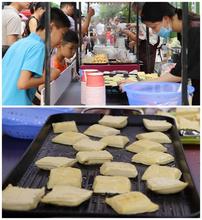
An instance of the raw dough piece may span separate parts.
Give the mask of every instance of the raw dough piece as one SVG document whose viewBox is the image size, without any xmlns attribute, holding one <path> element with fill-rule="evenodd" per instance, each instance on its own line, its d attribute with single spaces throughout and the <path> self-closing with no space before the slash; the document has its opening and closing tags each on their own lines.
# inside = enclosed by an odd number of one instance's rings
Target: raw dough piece
<svg viewBox="0 0 202 220">
<path fill-rule="evenodd" d="M 99 141 L 106 143 L 107 145 L 108 146 L 120 148 L 124 148 L 124 147 L 129 141 L 128 137 L 119 135 L 112 135 L 104 137 Z"/>
<path fill-rule="evenodd" d="M 58 135 L 52 139 L 52 142 L 66 145 L 72 145 L 79 141 L 79 140 L 83 139 L 87 139 L 90 138 L 85 135 L 81 133 L 73 132 L 65 132 L 63 133 Z"/>
<path fill-rule="evenodd" d="M 102 175 L 111 176 L 123 176 L 131 178 L 134 178 L 138 175 L 136 167 L 133 164 L 121 162 L 105 162 L 100 168 L 100 172 Z"/>
<path fill-rule="evenodd" d="M 159 164 L 166 164 L 171 162 L 174 161 L 174 157 L 171 155 L 170 154 L 156 151 L 144 151 L 134 155 L 132 158 L 132 162 L 141 163 L 146 165 Z"/>
<path fill-rule="evenodd" d="M 58 185 L 53 187 L 52 191 L 42 198 L 41 202 L 51 204 L 62 206 L 67 206 L 71 207 L 78 206 L 85 201 L 89 199 L 92 195 L 93 191 L 88 190 L 75 187 L 71 186 L 66 186 Z"/>
<path fill-rule="evenodd" d="M 178 168 L 166 166 L 162 166 L 154 164 L 150 166 L 145 170 L 145 171 L 142 177 L 142 180 L 147 180 L 154 177 L 166 177 L 172 179 L 180 179 L 180 178 L 182 174 L 180 170 Z"/>
<path fill-rule="evenodd" d="M 43 158 L 42 158 L 36 161 L 35 164 L 38 167 L 45 170 L 50 170 L 54 168 L 61 167 L 68 167 L 73 166 L 76 162 L 76 160 L 71 158 L 66 157 L 48 156 Z"/>
<path fill-rule="evenodd" d="M 139 139 L 145 139 L 156 142 L 164 144 L 162 143 L 172 143 L 172 142 L 168 136 L 161 132 L 146 132 L 148 133 L 143 133 L 136 135 L 136 138 Z"/>
<path fill-rule="evenodd" d="M 113 157 L 109 152 L 105 150 L 106 151 L 83 151 L 83 152 L 81 151 L 76 154 L 76 159 L 77 159 L 79 163 L 88 165 L 95 164 L 102 164 L 102 163 L 111 161 L 113 158 Z"/>
<path fill-rule="evenodd" d="M 200 132 L 200 122 L 195 120 L 194 122 L 194 120 L 190 120 L 182 117 L 178 117 L 179 130 L 180 129 L 187 129 L 196 130 Z"/>
<path fill-rule="evenodd" d="M 164 177 L 156 177 L 147 180 L 147 187 L 151 190 L 157 193 L 162 194 L 172 194 L 177 193 L 185 189 L 185 187 L 189 184 L 176 179 L 172 179 Z"/>
<path fill-rule="evenodd" d="M 108 144 L 98 141 L 96 141 L 88 139 L 83 139 L 77 142 L 73 145 L 73 148 L 78 151 L 99 151 L 104 149 L 107 145 Z"/>
<path fill-rule="evenodd" d="M 120 134 L 120 131 L 116 129 L 102 125 L 96 124 L 93 125 L 89 127 L 88 128 L 84 133 L 85 134 L 90 136 L 99 137 L 101 138 L 107 136 L 111 135 L 115 135 Z"/>
<path fill-rule="evenodd" d="M 50 189 L 57 185 L 68 185 L 81 188 L 82 180 L 82 174 L 80 169 L 68 167 L 58 167 L 60 168 L 55 168 L 50 171 L 49 182 L 48 180 L 47 188 Z"/>
<path fill-rule="evenodd" d="M 127 125 L 128 121 L 127 122 L 128 117 L 126 116 L 118 116 L 104 115 L 102 119 L 98 121 L 99 124 L 115 128 L 120 128 L 118 129 L 125 127 Z"/>
<path fill-rule="evenodd" d="M 76 125 L 75 121 L 66 121 L 64 122 L 52 123 L 53 131 L 55 133 L 62 133 L 70 131 L 74 132 L 78 132 L 78 129 Z"/>
<path fill-rule="evenodd" d="M 169 130 L 172 126 L 173 125 L 165 120 L 155 120 L 143 119 L 143 123 L 146 128 L 151 131 L 165 131 Z"/>
<path fill-rule="evenodd" d="M 151 150 L 156 151 L 166 152 L 167 150 L 168 149 L 161 144 L 153 141 L 152 141 L 145 139 L 141 139 L 143 140 L 139 140 L 134 142 L 128 146 L 127 145 L 126 150 L 131 151 L 129 152 L 139 153 L 139 152 Z"/>
<path fill-rule="evenodd" d="M 147 196 L 140 192 L 135 191 L 133 192 L 125 193 L 120 195 L 116 195 L 116 196 L 110 198 L 106 198 L 106 203 L 112 207 L 118 214 L 123 214 L 127 215 L 134 214 L 149 212 L 153 212 L 158 210 L 159 208 L 159 206 L 151 201 Z"/>
<path fill-rule="evenodd" d="M 94 193 L 123 193 L 130 192 L 131 190 L 131 185 L 130 181 L 127 177 L 121 176 L 102 176 L 100 175 L 95 177 L 93 185 L 93 189 Z"/>
<path fill-rule="evenodd" d="M 45 193 L 45 187 L 40 188 L 36 189 L 30 188 L 25 188 L 14 186 L 13 186 L 10 184 L 3 190 L 2 195 L 2 208 L 8 210 L 18 210 L 25 211 L 29 210 L 34 209 L 36 208 L 41 198 Z"/>
</svg>

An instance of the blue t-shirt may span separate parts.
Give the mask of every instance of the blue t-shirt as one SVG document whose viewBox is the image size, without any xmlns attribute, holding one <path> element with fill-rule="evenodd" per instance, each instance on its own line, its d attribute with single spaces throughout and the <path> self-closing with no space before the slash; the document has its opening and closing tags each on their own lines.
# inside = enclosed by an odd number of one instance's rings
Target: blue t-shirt
<svg viewBox="0 0 202 220">
<path fill-rule="evenodd" d="M 37 88 L 31 88 L 27 90 L 22 90 L 18 89 L 17 84 L 22 70 L 26 70 L 32 72 L 34 77 L 40 77 L 42 76 L 45 54 L 45 45 L 41 38 L 36 33 L 32 33 L 27 37 L 22 39 L 13 44 L 8 50 L 5 55 L 2 62 L 2 85 L 3 105 L 31 105 L 36 89 Z"/>
</svg>

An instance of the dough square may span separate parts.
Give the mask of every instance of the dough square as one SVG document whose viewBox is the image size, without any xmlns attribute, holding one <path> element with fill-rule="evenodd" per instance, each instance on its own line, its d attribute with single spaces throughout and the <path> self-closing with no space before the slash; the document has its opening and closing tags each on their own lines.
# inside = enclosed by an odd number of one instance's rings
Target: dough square
<svg viewBox="0 0 202 220">
<path fill-rule="evenodd" d="M 138 173 L 136 168 L 133 164 L 129 163 L 121 162 L 105 162 L 100 168 L 100 172 L 102 175 L 111 176 L 124 176 L 130 178 L 134 178 L 136 177 Z"/>
<path fill-rule="evenodd" d="M 94 193 L 123 193 L 130 192 L 131 190 L 131 183 L 129 179 L 129 178 L 122 176 L 103 176 L 99 175 L 95 177 L 93 185 L 93 189 Z"/>
<path fill-rule="evenodd" d="M 104 149 L 107 145 L 108 144 L 98 141 L 96 141 L 88 139 L 83 139 L 77 142 L 73 145 L 73 148 L 78 151 L 99 151 Z"/>
<path fill-rule="evenodd" d="M 76 122 L 74 121 L 66 121 L 64 122 L 52 123 L 53 131 L 55 133 L 62 133 L 70 131 L 74 132 L 78 132 L 78 127 L 77 129 Z"/>
<path fill-rule="evenodd" d="M 143 119 L 143 123 L 146 128 L 151 131 L 158 131 L 160 132 L 169 130 L 172 126 L 173 125 L 165 120 L 157 120 Z"/>
<path fill-rule="evenodd" d="M 138 153 L 144 151 L 150 150 L 157 151 L 166 152 L 167 150 L 168 149 L 161 144 L 153 141 L 151 141 L 146 139 L 142 139 L 137 141 L 136 141 L 131 144 L 130 145 L 126 147 L 126 151 L 127 150 L 131 152 Z"/>
<path fill-rule="evenodd" d="M 84 139 L 88 139 L 89 137 L 81 133 L 73 132 L 65 132 L 63 133 L 58 135 L 52 139 L 52 142 L 60 144 L 68 145 L 72 145 L 79 141 L 79 140 Z"/>
<path fill-rule="evenodd" d="M 187 187 L 188 183 L 186 183 L 176 179 L 172 179 L 164 177 L 153 177 L 155 178 L 148 179 L 147 182 L 147 187 L 151 190 L 157 193 L 162 194 L 172 194 L 177 193 L 183 190 Z"/>
<path fill-rule="evenodd" d="M 41 198 L 45 193 L 45 187 L 36 189 L 30 188 L 24 188 L 16 186 L 13 186 L 10 184 L 3 190 L 2 195 L 2 208 L 8 210 L 13 210 L 24 211 L 31 210 L 36 208 Z"/>
<path fill-rule="evenodd" d="M 108 127 L 103 125 L 97 124 L 95 124 L 89 127 L 85 130 L 84 134 L 95 137 L 100 137 L 100 138 L 110 135 L 115 135 L 120 134 L 120 130 L 118 130 L 114 128 Z"/>
<path fill-rule="evenodd" d="M 120 128 L 118 129 L 122 128 L 126 126 L 128 122 L 127 119 L 128 121 L 128 116 L 118 116 L 104 115 L 102 119 L 98 121 L 99 124 L 115 128 Z"/>
<path fill-rule="evenodd" d="M 78 206 L 85 201 L 89 199 L 92 195 L 93 191 L 70 186 L 57 185 L 53 187 L 52 191 L 47 194 L 42 198 L 41 202 L 44 203 L 56 205 L 60 206 L 64 206 L 73 207 Z"/>
<path fill-rule="evenodd" d="M 48 170 L 50 170 L 54 168 L 61 167 L 66 167 L 73 166 L 77 161 L 74 159 L 66 157 L 49 156 L 45 157 L 44 157 L 40 159 L 35 162 L 35 165 L 41 169 Z"/>
<path fill-rule="evenodd" d="M 162 166 L 156 164 L 152 164 L 154 165 L 149 166 L 145 171 L 142 176 L 142 180 L 146 180 L 150 179 L 154 177 L 166 177 L 172 179 L 180 179 L 180 178 L 182 174 L 182 172 L 177 168 L 176 167 Z"/>
<path fill-rule="evenodd" d="M 124 147 L 129 141 L 128 137 L 119 135 L 109 135 L 111 136 L 106 136 L 101 139 L 100 141 L 107 144 L 107 146 L 119 148 L 124 148 Z"/>
<path fill-rule="evenodd" d="M 130 192 L 115 196 L 110 198 L 106 198 L 105 202 L 115 210 L 118 214 L 125 215 L 137 214 L 141 213 L 150 212 L 154 212 L 158 210 L 159 208 L 159 206 L 151 201 L 147 196 L 140 192 L 134 191 L 132 192 Z"/>
<path fill-rule="evenodd" d="M 47 188 L 50 189 L 57 185 L 68 185 L 81 188 L 82 180 L 82 174 L 80 169 L 68 167 L 58 167 L 60 168 L 55 168 L 50 171 L 50 173 L 49 180 L 47 184 Z"/>
<path fill-rule="evenodd" d="M 143 139 L 145 139 L 156 142 L 163 144 L 164 143 L 172 143 L 172 142 L 169 137 L 165 134 L 161 132 L 146 132 L 148 133 L 143 133 L 136 135 L 136 138 L 140 140 Z"/>
<path fill-rule="evenodd" d="M 156 151 L 145 151 L 138 153 L 133 156 L 132 158 L 132 162 L 141 163 L 146 165 L 159 164 L 163 164 L 161 165 L 167 164 L 174 161 L 174 157 L 171 155 L 170 154 Z"/>
<path fill-rule="evenodd" d="M 76 159 L 77 159 L 79 163 L 88 165 L 95 164 L 101 164 L 105 162 L 107 162 L 113 160 L 113 156 L 108 151 L 104 150 L 105 151 L 81 151 L 76 154 Z"/>
</svg>

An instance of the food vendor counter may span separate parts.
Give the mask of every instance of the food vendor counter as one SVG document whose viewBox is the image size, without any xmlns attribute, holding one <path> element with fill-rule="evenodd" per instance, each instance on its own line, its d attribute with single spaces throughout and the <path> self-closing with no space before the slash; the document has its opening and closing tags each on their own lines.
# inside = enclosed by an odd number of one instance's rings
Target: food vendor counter
<svg viewBox="0 0 202 220">
<path fill-rule="evenodd" d="M 66 89 L 56 103 L 56 105 L 77 105 L 75 106 L 81 105 L 81 85 L 79 81 L 73 81 Z M 107 94 L 106 97 L 106 105 L 128 105 L 128 101 L 126 93 L 120 93 L 118 94 Z"/>
</svg>

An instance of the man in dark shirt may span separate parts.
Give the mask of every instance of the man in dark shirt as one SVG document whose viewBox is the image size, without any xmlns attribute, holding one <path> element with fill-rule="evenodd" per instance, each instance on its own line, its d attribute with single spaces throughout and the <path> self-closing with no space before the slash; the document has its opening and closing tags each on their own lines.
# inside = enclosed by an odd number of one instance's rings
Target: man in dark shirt
<svg viewBox="0 0 202 220">
<path fill-rule="evenodd" d="M 188 37 L 188 78 L 190 78 L 193 86 L 195 89 L 193 100 L 193 105 L 199 105 L 200 103 L 200 28 L 196 27 L 191 27 L 189 28 Z M 181 58 L 179 55 L 176 66 L 172 69 L 170 73 L 175 76 L 181 76 Z M 181 41 L 181 34 L 178 34 L 178 40 Z"/>
</svg>

